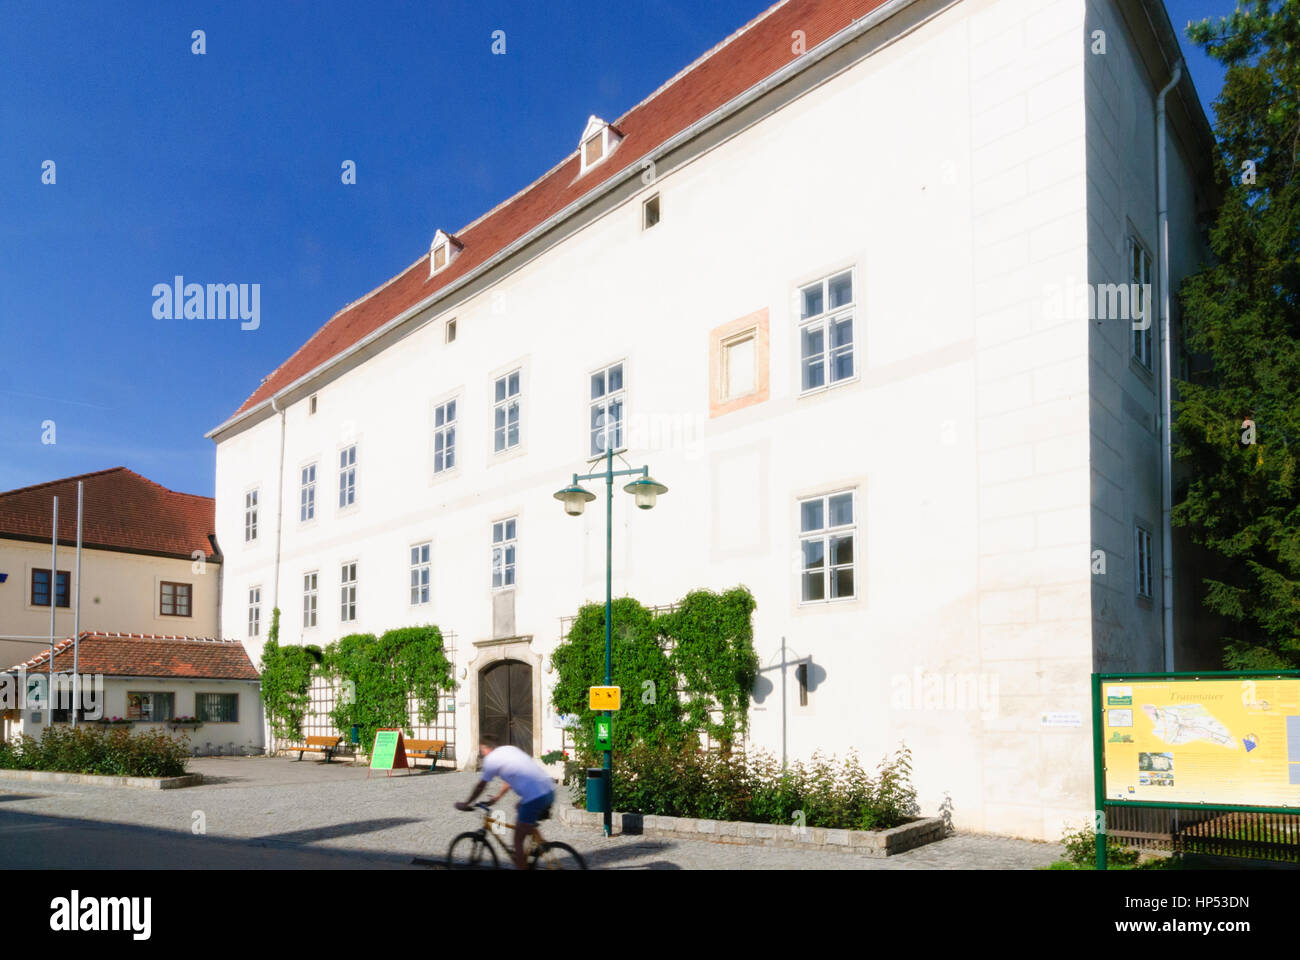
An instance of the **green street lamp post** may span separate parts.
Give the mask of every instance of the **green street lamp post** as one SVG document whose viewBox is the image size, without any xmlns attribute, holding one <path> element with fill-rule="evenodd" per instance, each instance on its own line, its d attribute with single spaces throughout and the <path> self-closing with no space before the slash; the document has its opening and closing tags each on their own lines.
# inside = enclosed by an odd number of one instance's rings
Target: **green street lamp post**
<svg viewBox="0 0 1300 960">
<path fill-rule="evenodd" d="M 668 488 L 649 477 L 648 467 L 614 470 L 613 457 L 624 450 L 616 450 L 607 442 L 605 454 L 590 461 L 605 460 L 605 468 L 602 472 L 583 475 L 574 474 L 571 485 L 555 493 L 554 498 L 562 502 L 566 513 L 572 516 L 581 516 L 587 503 L 595 500 L 596 496 L 579 485 L 580 481 L 604 479 L 606 483 L 606 582 L 605 605 L 605 686 L 612 685 L 611 647 L 612 643 L 612 510 L 614 477 L 635 476 L 639 478 L 623 486 L 624 491 L 635 496 L 636 506 L 641 509 L 652 509 L 659 494 L 666 493 Z M 605 837 L 612 833 L 612 742 L 611 749 L 604 751 L 604 779 L 605 785 L 603 830 Z M 605 710 L 604 717 L 612 717 L 612 711 Z"/>
</svg>

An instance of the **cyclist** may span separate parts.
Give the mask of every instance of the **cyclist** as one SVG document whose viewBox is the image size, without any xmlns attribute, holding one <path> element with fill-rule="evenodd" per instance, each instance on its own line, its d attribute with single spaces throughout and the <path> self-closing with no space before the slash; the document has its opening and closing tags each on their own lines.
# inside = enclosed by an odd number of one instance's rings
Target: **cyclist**
<svg viewBox="0 0 1300 960">
<path fill-rule="evenodd" d="M 553 782 L 546 770 L 524 751 L 511 745 L 501 745 L 495 736 L 485 733 L 480 739 L 480 754 L 483 759 L 481 776 L 467 801 L 454 804 L 458 810 L 469 810 L 476 799 L 495 778 L 500 777 L 506 784 L 488 804 L 493 807 L 512 788 L 519 795 L 514 836 L 513 857 L 515 868 L 522 870 L 526 868 L 525 843 L 530 834 L 541 844 L 542 838 L 537 827 L 538 822 L 549 814 L 554 798 Z"/>
</svg>

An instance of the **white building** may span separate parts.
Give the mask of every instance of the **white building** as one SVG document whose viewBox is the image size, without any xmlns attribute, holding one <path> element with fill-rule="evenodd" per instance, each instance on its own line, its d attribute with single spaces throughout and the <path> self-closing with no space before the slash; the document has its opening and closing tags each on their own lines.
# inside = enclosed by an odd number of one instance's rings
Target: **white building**
<svg viewBox="0 0 1300 960">
<path fill-rule="evenodd" d="M 575 117 L 575 152 L 523 192 L 467 226 L 430 224 L 431 253 L 331 319 L 211 435 L 217 444 L 217 532 L 224 555 L 222 635 L 242 637 L 256 661 L 275 605 L 282 610 L 282 641 L 325 644 L 345 633 L 432 622 L 458 637 L 456 735 L 463 764 L 479 723 L 481 670 L 516 660 L 535 754 L 558 747 L 544 665 L 565 617 L 604 595 L 604 511 L 572 520 L 551 497 L 593 454 L 592 417 L 613 414 L 632 465 L 646 465 L 671 491 L 645 514 L 616 494 L 613 588 L 649 604 L 668 604 L 693 588 L 747 585 L 756 596 L 755 641 L 766 668 L 755 692 L 750 743 L 781 752 L 783 720 L 792 757 L 857 747 L 870 763 L 906 739 L 927 813 L 949 796 L 959 828 L 1053 838 L 1092 809 L 1088 677 L 1093 669 L 1160 669 L 1166 661 L 1161 570 L 1160 305 L 1156 99 L 1178 60 L 1177 42 L 1159 0 L 786 0 L 719 45 L 613 124 Z M 1186 76 L 1167 95 L 1170 282 L 1176 284 L 1204 255 L 1196 218 L 1209 184 L 1210 132 Z M 1125 312 L 1130 283 L 1152 283 L 1150 341 Z M 1099 321 L 1076 307 L 1085 289 L 1104 290 Z M 782 642 L 788 659 L 808 662 L 806 690 L 788 666 L 782 704 Z"/>
<path fill-rule="evenodd" d="M 186 739 L 195 755 L 261 753 L 264 721 L 260 693 L 260 677 L 243 646 L 236 642 L 193 637 L 87 631 L 80 634 L 75 651 L 72 637 L 60 641 L 54 649 L 54 686 L 49 685 L 50 655 L 48 650 L 4 671 L 8 690 L 25 693 L 23 705 L 5 710 L 3 720 L 4 740 L 25 734 L 38 739 L 48 723 L 69 724 L 75 704 L 79 724 L 122 722 L 137 732 L 155 730 Z M 73 690 L 74 661 L 81 680 Z"/>
</svg>

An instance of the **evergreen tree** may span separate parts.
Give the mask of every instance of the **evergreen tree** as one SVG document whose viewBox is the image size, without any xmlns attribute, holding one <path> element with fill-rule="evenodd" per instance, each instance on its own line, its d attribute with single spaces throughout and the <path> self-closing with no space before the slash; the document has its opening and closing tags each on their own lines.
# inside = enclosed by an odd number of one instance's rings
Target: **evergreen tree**
<svg viewBox="0 0 1300 960">
<path fill-rule="evenodd" d="M 1174 511 L 1174 521 L 1217 558 L 1215 574 L 1204 581 L 1206 606 L 1232 622 L 1231 636 L 1224 637 L 1224 664 L 1231 669 L 1300 667 L 1300 318 L 1300 0 L 1242 0 L 1231 16 L 1188 25 L 1187 36 L 1226 68 L 1225 88 L 1215 103 L 1219 177 L 1224 199 L 1209 237 L 1216 262 L 1186 279 L 1180 290 L 1187 350 L 1210 361 L 1210 374 L 1177 384 L 1175 455 L 1190 468 L 1191 484 Z"/>
</svg>

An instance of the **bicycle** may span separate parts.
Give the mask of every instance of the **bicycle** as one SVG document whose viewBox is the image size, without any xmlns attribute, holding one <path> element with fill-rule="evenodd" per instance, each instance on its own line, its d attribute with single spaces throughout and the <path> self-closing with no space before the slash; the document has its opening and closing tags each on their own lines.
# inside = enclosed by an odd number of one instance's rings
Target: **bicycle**
<svg viewBox="0 0 1300 960">
<path fill-rule="evenodd" d="M 500 869 L 500 858 L 490 841 L 494 839 L 504 852 L 507 862 L 511 862 L 513 855 L 510 848 L 497 833 L 495 828 L 505 831 L 513 830 L 515 825 L 493 815 L 488 803 L 480 801 L 472 806 L 484 810 L 484 825 L 477 830 L 464 832 L 456 836 L 449 847 L 447 857 L 447 869 Z M 526 856 L 529 870 L 587 870 L 585 860 L 574 848 L 562 842 L 539 841 L 530 836 Z"/>
</svg>

